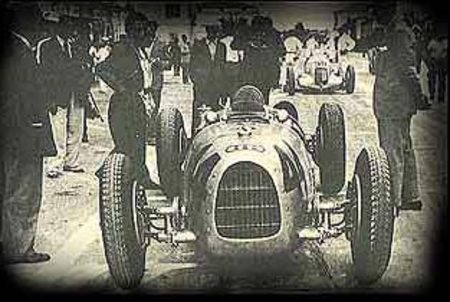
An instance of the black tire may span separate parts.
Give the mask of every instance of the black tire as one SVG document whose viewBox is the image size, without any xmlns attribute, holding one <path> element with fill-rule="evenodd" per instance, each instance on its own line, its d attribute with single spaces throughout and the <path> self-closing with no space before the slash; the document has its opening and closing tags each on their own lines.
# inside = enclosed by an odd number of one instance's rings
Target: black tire
<svg viewBox="0 0 450 302">
<path fill-rule="evenodd" d="M 394 207 L 391 202 L 390 197 L 390 176 L 388 162 L 384 150 L 378 147 L 370 147 L 362 150 L 357 158 L 354 175 L 351 185 L 352 194 L 350 194 L 352 203 L 352 211 L 351 248 L 355 277 L 361 284 L 368 285 L 373 283 L 380 279 L 386 270 L 390 259 L 394 227 Z"/>
<path fill-rule="evenodd" d="M 350 65 L 348 65 L 345 74 L 345 87 L 346 93 L 350 94 L 354 92 L 355 86 L 356 77 L 354 67 Z"/>
<path fill-rule="evenodd" d="M 295 93 L 295 75 L 294 71 L 292 67 L 287 67 L 286 74 L 286 88 L 289 96 L 293 96 Z"/>
<path fill-rule="evenodd" d="M 113 153 L 105 160 L 100 179 L 100 223 L 106 259 L 113 279 L 118 286 L 124 289 L 131 289 L 139 285 L 144 273 L 145 265 L 145 257 L 146 247 L 142 235 L 142 218 L 137 211 L 135 202 L 140 204 L 145 203 L 145 190 L 137 183 L 130 159 L 122 153 Z"/>
<path fill-rule="evenodd" d="M 156 142 L 157 164 L 161 187 L 167 196 L 170 197 L 179 196 L 182 177 L 181 165 L 184 157 L 184 152 L 187 140 L 186 131 L 185 133 L 183 118 L 178 109 L 171 107 L 161 108 L 157 123 L 158 127 L 157 131 Z"/>
<path fill-rule="evenodd" d="M 321 189 L 322 193 L 327 194 L 336 194 L 341 190 L 345 182 L 345 126 L 342 108 L 336 104 L 326 103 L 321 106 L 319 113 L 319 120 L 316 132 L 317 143 L 316 148 L 316 154 L 315 158 L 320 169 Z"/>
</svg>

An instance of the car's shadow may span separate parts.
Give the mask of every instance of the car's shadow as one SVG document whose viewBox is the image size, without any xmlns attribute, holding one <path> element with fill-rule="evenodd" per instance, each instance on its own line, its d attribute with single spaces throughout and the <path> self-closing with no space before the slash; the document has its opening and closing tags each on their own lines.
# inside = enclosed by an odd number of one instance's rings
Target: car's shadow
<svg viewBox="0 0 450 302">
<path fill-rule="evenodd" d="M 231 265 L 201 262 L 188 267 L 170 269 L 152 278 L 148 275 L 143 279 L 138 291 L 148 292 L 171 293 L 211 292 L 216 293 L 246 293 L 308 291 L 329 291 L 335 288 L 333 281 L 326 264 L 323 260 L 320 250 L 310 246 L 302 246 L 288 257 L 273 259 L 270 264 L 266 262 L 256 266 L 243 266 L 235 267 Z"/>
<path fill-rule="evenodd" d="M 155 251 L 148 251 L 146 268 L 143 279 L 138 287 L 132 290 L 122 290 L 116 286 L 107 268 L 93 279 L 87 281 L 78 291 L 106 293 L 125 293 L 129 292 L 147 294 L 234 293 L 280 293 L 303 292 L 334 292 L 339 289 L 350 289 L 356 287 L 352 278 L 351 265 L 346 263 L 339 264 L 339 272 L 332 273 L 329 265 L 324 258 L 324 254 L 315 243 L 306 243 L 298 248 L 286 258 L 263 263 L 257 267 L 241 266 L 239 270 L 227 265 L 201 261 L 192 257 L 181 257 L 179 251 L 173 250 L 162 244 L 157 253 L 163 256 L 158 259 L 154 259 Z M 336 273 L 347 276 L 336 279 Z"/>
</svg>

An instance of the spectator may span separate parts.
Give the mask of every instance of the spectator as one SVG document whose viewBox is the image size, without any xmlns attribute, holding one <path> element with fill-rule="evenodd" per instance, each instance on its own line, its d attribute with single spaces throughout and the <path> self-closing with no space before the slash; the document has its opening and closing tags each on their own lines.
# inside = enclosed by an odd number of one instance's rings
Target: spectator
<svg viewBox="0 0 450 302">
<path fill-rule="evenodd" d="M 328 35 L 325 47 L 325 51 L 327 55 L 331 60 L 335 62 L 339 62 L 339 50 L 338 46 L 339 44 L 339 40 L 341 36 L 341 31 L 340 33 L 339 29 L 334 29 Z"/>
<path fill-rule="evenodd" d="M 226 49 L 226 53 L 224 69 L 223 86 L 225 97 L 232 97 L 235 93 L 239 87 L 240 82 L 239 79 L 240 77 L 241 55 L 238 50 L 235 50 L 231 48 L 235 33 L 233 33 L 234 26 L 232 27 L 228 21 L 227 26 L 228 30 L 226 31 L 222 30 L 220 41 L 225 45 Z"/>
<path fill-rule="evenodd" d="M 46 261 L 50 260 L 50 254 L 37 252 L 34 247 L 40 208 L 42 200 L 43 157 L 56 156 L 56 148 L 53 137 L 49 115 L 49 109 L 53 100 L 45 97 L 42 93 L 40 82 L 40 77 L 32 47 L 28 37 L 32 35 L 36 28 L 36 21 L 39 17 L 39 10 L 36 4 L 27 4 L 21 3 L 19 8 L 15 7 L 15 12 L 2 9 L 1 28 L 2 36 L 7 38 L 2 56 L 1 73 L 6 76 L 1 78 L 0 107 L 0 126 L 2 130 L 0 140 L 2 151 L 0 162 L 0 198 L 2 210 L 1 229 L 3 259 L 7 264 L 20 263 L 33 263 Z"/>
<path fill-rule="evenodd" d="M 105 37 L 102 37 L 99 42 L 94 42 L 90 48 L 89 53 L 93 60 L 93 71 L 95 74 L 95 67 L 100 63 L 107 59 L 110 55 L 112 51 L 112 44 L 109 38 Z M 94 80 L 98 87 L 99 92 L 105 94 L 107 90 L 107 85 L 95 75 Z"/>
<path fill-rule="evenodd" d="M 81 64 L 81 69 L 85 71 L 85 80 L 80 87 L 76 88 L 77 92 L 77 98 L 79 98 L 84 108 L 82 138 L 82 142 L 88 142 L 88 128 L 87 119 L 92 118 L 99 117 L 99 113 L 95 109 L 92 102 L 92 96 L 90 90 L 95 81 L 94 76 L 94 61 L 90 53 L 90 49 L 92 43 L 89 36 L 89 31 L 90 31 L 88 22 L 84 19 L 78 19 L 73 30 L 73 57 Z"/>
<path fill-rule="evenodd" d="M 418 188 L 416 162 L 410 131 L 412 116 L 416 114 L 420 104 L 423 100 L 419 78 L 415 68 L 415 62 L 412 35 L 405 23 L 398 15 L 391 17 L 389 11 L 381 15 L 380 23 L 387 26 L 386 46 L 387 50 L 379 53 L 376 68 L 376 75 L 374 89 L 374 112 L 377 119 L 380 144 L 386 152 L 391 172 L 391 198 L 397 209 L 416 209 L 421 207 Z"/>
<path fill-rule="evenodd" d="M 91 82 L 91 75 L 86 65 L 79 57 L 75 49 L 78 42 L 74 39 L 73 25 L 68 18 L 61 16 L 53 16 L 46 13 L 46 18 L 50 23 L 49 25 L 53 31 L 53 36 L 39 42 L 37 51 L 39 54 L 38 61 L 44 82 L 44 86 L 47 87 L 47 98 L 57 100 L 59 106 L 66 109 L 66 122 L 65 155 L 63 159 L 63 170 L 71 172 L 84 172 L 84 168 L 79 164 L 79 156 L 83 129 L 84 107 L 87 89 Z M 48 172 L 48 177 L 58 177 L 61 173 L 59 163 L 53 163 Z M 88 51 L 86 48 L 83 58 L 87 57 Z"/>
<path fill-rule="evenodd" d="M 428 74 L 430 86 L 430 98 L 437 101 L 439 103 L 443 103 L 445 98 L 446 81 L 447 73 L 447 63 L 448 39 L 446 36 L 442 36 L 436 35 L 437 36 L 431 39 L 427 46 L 427 50 L 429 57 L 429 72 Z M 436 83 L 438 94 L 435 93 L 436 89 Z"/>
<path fill-rule="evenodd" d="M 284 57 L 286 51 L 280 34 L 273 27 L 271 19 L 263 16 L 256 16 L 252 19 L 251 26 L 251 34 L 243 37 L 236 36 L 231 46 L 233 50 L 244 50 L 244 60 L 242 66 L 242 86 L 247 84 L 256 86 L 263 93 L 266 104 L 268 105 L 270 89 L 277 86 L 279 82 L 280 72 L 281 58 Z"/>
<path fill-rule="evenodd" d="M 155 107 L 154 112 L 155 116 L 152 118 L 152 122 L 156 120 L 155 118 L 160 108 L 162 91 L 164 79 L 163 75 L 165 55 L 164 51 L 164 47 L 163 43 L 159 39 L 157 34 L 158 26 L 157 21 L 150 21 L 148 27 L 148 31 L 147 36 L 148 40 L 147 42 L 149 46 L 145 48 L 147 54 L 150 61 L 151 69 L 152 82 L 150 88 L 150 92 L 155 103 Z M 153 145 L 155 142 L 156 130 L 154 124 L 151 124 L 149 129 L 148 138 L 149 142 Z"/>
<path fill-rule="evenodd" d="M 190 43 L 187 37 L 184 33 L 182 36 L 181 47 L 181 66 L 183 74 L 183 84 L 187 84 L 189 81 L 189 72 L 190 52 Z"/>
<path fill-rule="evenodd" d="M 304 45 L 305 50 L 305 57 L 308 58 L 315 52 L 315 50 L 319 49 L 319 45 L 318 40 L 316 36 L 316 34 L 310 33 L 308 37 L 307 36 L 306 41 Z"/>
<path fill-rule="evenodd" d="M 174 76 L 178 76 L 180 75 L 181 55 L 181 49 L 179 44 L 179 40 L 177 36 L 178 35 L 173 35 L 171 41 L 169 42 L 169 46 L 168 50 L 171 60 L 171 66 L 173 67 L 174 75 Z"/>
<path fill-rule="evenodd" d="M 218 40 L 220 27 L 214 23 L 213 25 L 206 25 L 206 37 L 195 41 L 191 51 L 191 58 L 190 65 L 191 77 L 194 87 L 193 113 L 191 133 L 194 134 L 200 122 L 200 118 L 198 108 L 204 105 L 208 106 L 215 110 L 219 110 L 218 100 L 223 94 L 223 77 L 226 54 L 226 48 L 224 44 Z"/>
<path fill-rule="evenodd" d="M 345 29 L 343 29 L 342 33 L 339 37 L 338 40 L 338 44 L 337 46 L 339 54 L 345 54 L 348 52 L 353 50 L 356 44 L 354 40 L 350 35 L 350 31 Z"/>
<path fill-rule="evenodd" d="M 240 17 L 236 25 L 234 34 L 234 38 L 236 45 L 240 45 L 244 42 L 240 42 L 239 40 L 244 41 L 249 37 L 251 33 L 251 29 L 246 18 L 242 17 Z M 238 55 L 238 61 L 241 62 L 244 60 L 244 51 L 239 49 L 237 49 Z"/>
<path fill-rule="evenodd" d="M 146 187 L 154 185 L 145 166 L 147 134 L 147 127 L 153 116 L 154 104 L 147 92 L 151 85 L 148 75 L 149 70 L 146 53 L 144 48 L 149 44 L 148 39 L 149 22 L 145 16 L 130 9 L 125 21 L 126 38 L 115 45 L 112 54 L 97 66 L 97 74 L 115 91 L 111 97 L 108 112 L 109 127 L 114 144 L 114 152 L 122 152 L 129 157 L 137 174 L 141 181 Z"/>
</svg>

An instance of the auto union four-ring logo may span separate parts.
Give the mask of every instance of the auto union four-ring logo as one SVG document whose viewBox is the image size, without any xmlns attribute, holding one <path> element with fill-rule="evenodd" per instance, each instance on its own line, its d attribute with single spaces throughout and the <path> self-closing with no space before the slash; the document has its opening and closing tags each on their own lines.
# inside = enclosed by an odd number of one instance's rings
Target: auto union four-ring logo
<svg viewBox="0 0 450 302">
<path fill-rule="evenodd" d="M 234 152 L 239 151 L 249 150 L 258 152 L 262 153 L 265 152 L 265 148 L 263 146 L 259 145 L 245 143 L 243 144 L 233 144 L 228 146 L 225 150 L 225 152 L 230 153 Z"/>
</svg>

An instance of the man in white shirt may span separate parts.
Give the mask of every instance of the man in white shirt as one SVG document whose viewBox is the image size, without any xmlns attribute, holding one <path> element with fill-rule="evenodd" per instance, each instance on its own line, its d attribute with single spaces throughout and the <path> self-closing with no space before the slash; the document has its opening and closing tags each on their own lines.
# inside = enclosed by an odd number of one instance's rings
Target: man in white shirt
<svg viewBox="0 0 450 302">
<path fill-rule="evenodd" d="M 342 33 L 338 40 L 338 51 L 343 54 L 344 54 L 353 50 L 356 44 L 356 43 L 351 37 L 349 34 L 349 30 L 347 30 Z"/>
</svg>

